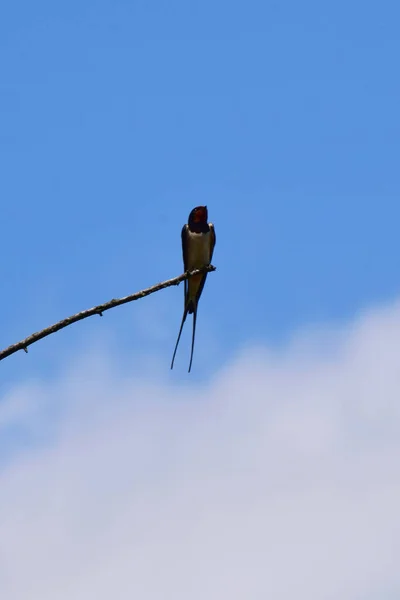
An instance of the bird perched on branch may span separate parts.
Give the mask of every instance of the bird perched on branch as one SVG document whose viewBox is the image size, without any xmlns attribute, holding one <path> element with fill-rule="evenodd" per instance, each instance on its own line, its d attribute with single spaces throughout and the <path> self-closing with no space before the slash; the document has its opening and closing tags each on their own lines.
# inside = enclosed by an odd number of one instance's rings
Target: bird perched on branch
<svg viewBox="0 0 400 600">
<path fill-rule="evenodd" d="M 183 226 L 181 234 L 183 258 L 184 268 L 185 272 L 204 267 L 210 265 L 216 240 L 215 230 L 213 224 L 208 222 L 208 211 L 206 206 L 198 206 L 193 209 L 189 216 L 188 223 Z M 188 372 L 190 372 L 192 365 L 195 335 L 198 303 L 207 277 L 207 273 L 203 273 L 191 277 L 184 282 L 184 310 L 180 328 L 173 355 L 171 365 L 172 370 L 176 353 L 187 314 L 193 314 L 193 321 L 192 340 L 190 360 Z"/>
</svg>

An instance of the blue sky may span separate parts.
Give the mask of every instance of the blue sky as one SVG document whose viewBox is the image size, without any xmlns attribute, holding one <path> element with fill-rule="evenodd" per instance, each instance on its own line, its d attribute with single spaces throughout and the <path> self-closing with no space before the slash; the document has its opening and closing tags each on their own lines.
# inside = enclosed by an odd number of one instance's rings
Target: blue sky
<svg viewBox="0 0 400 600">
<path fill-rule="evenodd" d="M 168 370 L 183 308 L 182 285 L 74 325 L 1 362 L 0 373 L 0 596 L 6 600 L 61 598 L 110 598 L 127 593 L 148 600 L 170 598 L 268 598 L 319 600 L 326 595 L 326 581 L 332 582 L 332 597 L 348 600 L 399 598 L 400 580 L 396 564 L 399 495 L 400 433 L 398 358 L 400 353 L 399 196 L 400 117 L 399 36 L 400 5 L 396 2 L 239 1 L 79 1 L 61 2 L 16 0 L 0 7 L 0 196 L 2 200 L 0 277 L 2 282 L 1 348 L 71 314 L 182 273 L 180 230 L 193 206 L 206 203 L 217 234 L 214 264 L 200 303 L 193 371 L 187 375 L 191 326 L 185 329 L 172 373 Z M 269 557 L 269 579 L 265 579 L 265 556 Z"/>
<path fill-rule="evenodd" d="M 0 319 L 3 347 L 73 312 L 181 273 L 180 229 L 193 205 L 206 202 L 219 237 L 214 261 L 219 271 L 210 277 L 200 310 L 198 346 L 206 323 L 222 344 L 216 362 L 207 372 L 223 364 L 236 349 L 253 340 L 277 343 L 303 324 L 348 319 L 364 307 L 395 296 L 399 293 L 397 221 L 398 217 L 400 136 L 398 58 L 400 48 L 397 26 L 400 10 L 395 2 L 280 2 L 71 2 L 67 4 L 11 2 L 1 8 L 0 33 L 2 95 L 0 99 L 2 122 L 0 142 L 3 258 L 0 275 L 6 286 Z M 19 377 L 26 370 L 39 373 L 68 347 L 71 352 L 85 335 L 106 326 L 98 320 L 77 326 L 33 347 L 29 358 L 15 355 L 2 366 L 2 377 Z M 135 305 L 106 316 L 111 329 L 119 331 L 127 348 L 138 350 L 128 328 Z M 169 303 L 168 322 L 177 330 L 182 306 L 182 290 L 173 289 L 158 295 L 157 304 Z M 168 368 L 175 335 L 159 349 Z"/>
</svg>

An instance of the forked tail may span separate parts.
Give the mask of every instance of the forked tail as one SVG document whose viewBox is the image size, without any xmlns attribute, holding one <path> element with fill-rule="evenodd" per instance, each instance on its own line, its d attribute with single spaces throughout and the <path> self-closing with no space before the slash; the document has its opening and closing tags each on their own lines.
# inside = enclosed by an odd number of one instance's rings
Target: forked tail
<svg viewBox="0 0 400 600">
<path fill-rule="evenodd" d="M 195 336 L 196 329 L 197 309 L 197 302 L 193 302 L 193 321 L 192 338 L 191 353 L 189 367 L 188 371 L 190 374 L 192 364 L 194 348 Z"/>
<path fill-rule="evenodd" d="M 185 321 L 188 313 L 188 306 L 187 306 L 184 311 L 181 323 L 179 332 L 174 351 L 171 363 L 171 371 L 173 368 L 175 357 L 180 339 Z"/>
</svg>

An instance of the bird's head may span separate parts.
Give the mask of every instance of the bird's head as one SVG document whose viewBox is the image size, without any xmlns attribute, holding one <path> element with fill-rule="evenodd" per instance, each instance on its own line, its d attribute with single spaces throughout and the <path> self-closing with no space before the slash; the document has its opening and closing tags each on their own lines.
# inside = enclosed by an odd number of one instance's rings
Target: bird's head
<svg viewBox="0 0 400 600">
<path fill-rule="evenodd" d="M 206 225 L 208 220 L 208 213 L 207 206 L 198 206 L 193 209 L 190 213 L 188 221 L 189 227 L 196 226 Z"/>
</svg>

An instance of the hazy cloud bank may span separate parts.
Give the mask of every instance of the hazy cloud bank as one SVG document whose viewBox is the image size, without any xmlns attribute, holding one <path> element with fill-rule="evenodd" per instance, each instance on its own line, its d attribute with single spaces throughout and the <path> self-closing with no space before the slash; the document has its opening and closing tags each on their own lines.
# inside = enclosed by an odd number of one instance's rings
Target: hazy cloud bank
<svg viewBox="0 0 400 600">
<path fill-rule="evenodd" d="M 330 330 L 299 334 L 285 351 L 275 352 L 261 347 L 250 349 L 203 387 L 196 386 L 190 378 L 180 388 L 160 379 L 157 383 L 120 374 L 107 356 L 88 355 L 83 366 L 70 368 L 57 382 L 16 387 L 0 404 L 0 432 L 4 439 L 17 430 L 20 449 L 12 460 L 2 462 L 0 474 L 0 595 L 3 600 L 103 600 L 111 598 L 150 600 L 236 600 L 322 600 L 381 600 L 400 596 L 400 306 L 396 305 L 367 314 L 339 331 Z"/>
</svg>

